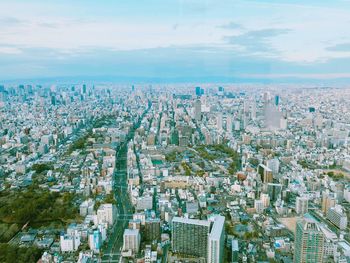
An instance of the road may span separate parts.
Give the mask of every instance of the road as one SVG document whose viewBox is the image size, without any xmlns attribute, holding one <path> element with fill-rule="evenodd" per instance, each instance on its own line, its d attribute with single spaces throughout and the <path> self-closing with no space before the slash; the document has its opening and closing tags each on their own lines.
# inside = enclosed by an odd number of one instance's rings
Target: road
<svg viewBox="0 0 350 263">
<path fill-rule="evenodd" d="M 114 185 L 115 199 L 117 203 L 118 216 L 115 224 L 113 227 L 105 246 L 103 247 L 101 261 L 104 262 L 119 262 L 121 256 L 120 253 L 122 249 L 123 243 L 123 234 L 128 225 L 129 220 L 132 219 L 133 211 L 133 207 L 129 195 L 128 191 L 127 178 L 127 149 L 129 141 L 133 139 L 135 130 L 139 127 L 144 116 L 148 112 L 149 108 L 142 115 L 139 120 L 134 126 L 131 130 L 126 139 L 123 143 L 116 148 L 116 166 L 114 176 Z"/>
</svg>

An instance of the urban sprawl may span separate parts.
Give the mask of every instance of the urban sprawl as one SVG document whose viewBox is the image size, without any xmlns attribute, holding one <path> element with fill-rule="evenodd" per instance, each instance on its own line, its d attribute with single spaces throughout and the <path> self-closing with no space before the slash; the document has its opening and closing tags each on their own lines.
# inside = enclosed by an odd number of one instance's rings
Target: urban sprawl
<svg viewBox="0 0 350 263">
<path fill-rule="evenodd" d="M 308 87 L 198 84 L 148 85 L 76 84 L 72 85 L 0 85 L 0 262 L 36 262 L 47 263 L 70 262 L 146 262 L 199 262 L 203 263 L 242 262 L 293 262 L 297 263 L 350 262 L 350 233 L 348 220 L 350 212 L 350 88 Z"/>
</svg>

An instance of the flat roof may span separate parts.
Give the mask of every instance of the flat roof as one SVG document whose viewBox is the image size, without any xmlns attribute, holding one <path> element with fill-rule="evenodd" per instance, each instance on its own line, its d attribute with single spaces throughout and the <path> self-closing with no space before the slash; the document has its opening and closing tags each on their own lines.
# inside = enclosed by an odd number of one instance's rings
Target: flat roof
<svg viewBox="0 0 350 263">
<path fill-rule="evenodd" d="M 172 221 L 173 222 L 178 223 L 191 224 L 196 225 L 200 225 L 210 227 L 210 222 L 205 220 L 191 219 L 180 217 L 174 217 Z"/>
</svg>

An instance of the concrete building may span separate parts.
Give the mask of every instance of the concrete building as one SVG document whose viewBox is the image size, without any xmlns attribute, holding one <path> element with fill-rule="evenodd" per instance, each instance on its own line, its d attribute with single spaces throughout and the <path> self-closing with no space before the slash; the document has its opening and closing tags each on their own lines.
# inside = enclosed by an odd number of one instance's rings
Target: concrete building
<svg viewBox="0 0 350 263">
<path fill-rule="evenodd" d="M 260 214 L 263 213 L 265 206 L 264 208 L 264 204 L 263 201 L 258 199 L 259 200 L 254 200 L 254 207 L 256 211 L 256 213 Z"/>
<path fill-rule="evenodd" d="M 225 217 L 221 216 L 216 216 L 214 219 L 213 225 L 209 235 L 208 246 L 208 257 L 207 262 L 210 263 L 219 263 L 223 262 L 223 256 L 224 250 L 223 252 L 224 244 L 224 235 Z"/>
<path fill-rule="evenodd" d="M 132 253 L 138 253 L 139 251 L 141 239 L 140 233 L 138 229 L 125 229 L 123 236 L 123 251 L 132 251 Z"/>
<path fill-rule="evenodd" d="M 347 216 L 342 207 L 343 206 L 337 205 L 334 207 L 329 208 L 326 215 L 327 219 L 340 229 L 342 230 L 346 229 L 348 221 L 347 218 Z"/>
<path fill-rule="evenodd" d="M 296 199 L 296 203 L 295 210 L 297 214 L 304 214 L 308 212 L 308 199 L 307 197 L 303 197 L 302 195 L 302 197 L 298 196 Z"/>
<path fill-rule="evenodd" d="M 325 214 L 327 214 L 328 209 L 335 206 L 336 204 L 336 197 L 334 193 L 326 192 L 324 192 L 322 196 L 322 212 Z"/>
<path fill-rule="evenodd" d="M 208 238 L 210 230 L 210 221 L 182 218 L 178 217 L 174 217 L 172 221 L 172 249 L 174 253 L 178 253 L 184 255 L 189 255 L 194 256 L 205 259 L 207 258 L 208 246 Z"/>
<path fill-rule="evenodd" d="M 307 213 L 303 219 L 298 220 L 296 227 L 295 242 L 295 248 L 294 263 L 312 263 L 310 262 L 318 263 L 322 263 L 324 254 L 324 236 L 316 220 Z"/>
<path fill-rule="evenodd" d="M 80 245 L 80 236 L 76 235 L 74 235 L 62 234 L 60 237 L 60 248 L 62 252 L 72 252 L 77 250 Z"/>
<path fill-rule="evenodd" d="M 106 223 L 108 223 L 109 226 L 112 226 L 114 223 L 116 219 L 117 215 L 117 210 L 114 204 L 103 204 L 98 208 L 97 213 L 97 219 L 99 224 Z"/>
</svg>

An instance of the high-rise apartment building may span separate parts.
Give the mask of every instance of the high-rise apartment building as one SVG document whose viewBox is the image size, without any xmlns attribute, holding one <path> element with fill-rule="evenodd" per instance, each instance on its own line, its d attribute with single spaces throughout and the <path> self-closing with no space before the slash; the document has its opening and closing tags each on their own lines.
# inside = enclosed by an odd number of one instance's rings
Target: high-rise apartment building
<svg viewBox="0 0 350 263">
<path fill-rule="evenodd" d="M 224 234 L 224 230 L 225 218 L 222 216 L 218 216 L 214 217 L 213 225 L 209 235 L 208 246 L 208 257 L 207 262 L 210 263 L 219 263 L 223 262 Z"/>
<path fill-rule="evenodd" d="M 189 255 L 207 259 L 208 243 L 208 239 L 210 231 L 210 221 L 182 218 L 178 217 L 174 217 L 172 221 L 172 248 L 173 252 L 185 255 Z"/>
</svg>

